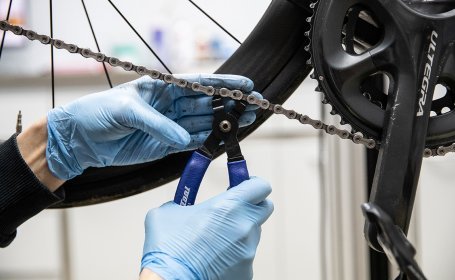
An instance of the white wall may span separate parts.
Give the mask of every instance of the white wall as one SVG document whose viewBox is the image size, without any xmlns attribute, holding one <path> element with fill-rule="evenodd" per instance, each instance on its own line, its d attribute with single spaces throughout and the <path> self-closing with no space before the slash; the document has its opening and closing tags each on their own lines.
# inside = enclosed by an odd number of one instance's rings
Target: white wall
<svg viewBox="0 0 455 280">
<path fill-rule="evenodd" d="M 452 177 L 455 166 L 455 154 L 449 154 L 442 158 L 437 158 L 425 159 L 423 164 L 420 182 L 419 191 L 416 198 L 416 204 L 414 212 L 417 218 L 415 226 L 416 232 L 415 236 L 419 259 L 422 265 L 423 270 L 428 279 L 435 279 L 448 280 L 453 279 L 455 272 L 455 268 L 453 264 L 455 257 L 455 252 L 453 249 L 455 245 L 453 238 L 455 235 L 455 222 L 453 218 L 453 213 L 455 213 L 455 186 Z"/>
</svg>

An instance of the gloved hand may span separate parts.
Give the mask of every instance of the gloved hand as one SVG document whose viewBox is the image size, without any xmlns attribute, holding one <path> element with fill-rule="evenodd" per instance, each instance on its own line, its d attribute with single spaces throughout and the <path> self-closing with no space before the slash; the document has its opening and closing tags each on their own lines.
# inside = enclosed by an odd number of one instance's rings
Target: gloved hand
<svg viewBox="0 0 455 280">
<path fill-rule="evenodd" d="M 148 268 L 166 280 L 175 279 L 195 279 L 199 280 L 232 279 L 238 280 L 251 279 L 253 275 L 252 266 L 261 231 L 261 226 L 273 212 L 273 203 L 265 198 L 271 193 L 271 186 L 262 179 L 252 178 L 207 201 L 194 206 L 181 206 L 170 201 L 159 208 L 150 210 L 147 215 L 145 222 L 145 241 L 141 269 Z"/>
<path fill-rule="evenodd" d="M 201 145 L 211 130 L 213 115 L 211 97 L 148 77 L 144 77 L 103 92 L 85 96 L 67 105 L 53 109 L 48 114 L 48 141 L 46 155 L 50 170 L 58 179 L 67 180 L 80 174 L 88 167 L 96 167 L 128 165 L 156 160 L 174 152 L 195 149 Z M 243 76 L 206 74 L 208 75 L 175 75 L 180 78 L 218 88 L 224 87 L 249 92 L 253 91 L 253 82 Z M 239 120 L 241 127 L 250 124 L 255 120 L 255 106 L 248 106 L 246 111 Z M 261 97 L 258 93 L 253 92 L 256 96 Z"/>
</svg>

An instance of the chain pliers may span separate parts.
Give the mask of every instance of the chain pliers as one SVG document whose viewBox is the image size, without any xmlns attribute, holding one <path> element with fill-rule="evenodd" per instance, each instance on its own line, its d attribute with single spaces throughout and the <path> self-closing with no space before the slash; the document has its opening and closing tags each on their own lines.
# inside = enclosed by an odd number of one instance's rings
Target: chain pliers
<svg viewBox="0 0 455 280">
<path fill-rule="evenodd" d="M 193 205 L 195 201 L 201 182 L 213 158 L 216 151 L 221 143 L 224 142 L 228 160 L 229 188 L 233 187 L 250 178 L 245 160 L 242 154 L 237 136 L 239 128 L 239 119 L 245 110 L 247 105 L 247 101 L 239 100 L 235 101 L 232 109 L 227 108 L 224 98 L 220 96 L 214 96 L 212 100 L 212 105 L 214 112 L 214 119 L 212 125 L 212 131 L 202 146 L 194 152 L 187 163 L 178 185 L 174 199 L 174 202 L 182 206 Z"/>
</svg>

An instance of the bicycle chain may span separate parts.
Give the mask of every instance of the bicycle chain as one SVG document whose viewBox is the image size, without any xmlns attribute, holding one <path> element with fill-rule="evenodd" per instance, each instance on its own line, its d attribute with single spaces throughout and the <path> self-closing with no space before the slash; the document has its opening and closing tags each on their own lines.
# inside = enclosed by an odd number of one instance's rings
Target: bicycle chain
<svg viewBox="0 0 455 280">
<path fill-rule="evenodd" d="M 0 22 L 0 29 L 6 32 L 9 31 L 18 36 L 24 36 L 31 41 L 37 40 L 46 45 L 51 45 L 58 49 L 64 49 L 71 53 L 77 53 L 86 58 L 90 58 L 102 63 L 107 63 L 113 67 L 120 67 L 129 72 L 135 72 L 141 76 L 148 76 L 156 80 L 161 80 L 166 83 L 190 89 L 196 92 L 200 92 L 210 96 L 218 95 L 236 100 L 242 100 L 251 105 L 256 105 L 263 110 L 268 110 L 277 115 L 283 115 L 290 119 L 299 121 L 301 124 L 310 125 L 317 130 L 321 130 L 330 135 L 335 135 L 342 139 L 348 139 L 357 144 L 363 144 L 367 149 L 372 149 L 378 146 L 377 141 L 363 137 L 361 133 L 352 133 L 347 130 L 337 128 L 333 125 L 329 125 L 320 120 L 316 120 L 295 111 L 286 109 L 281 105 L 272 103 L 265 99 L 260 99 L 252 95 L 246 94 L 239 90 L 230 90 L 226 88 L 215 88 L 211 86 L 205 86 L 196 82 L 192 83 L 184 79 L 177 78 L 170 74 L 162 73 L 156 70 L 150 70 L 143 66 L 137 66 L 130 62 L 122 61 L 118 58 L 106 56 L 105 54 L 94 52 L 87 48 L 81 48 L 74 44 L 65 43 L 64 41 L 52 38 L 46 35 L 41 35 L 34 31 L 25 29 L 20 26 L 13 25 L 4 20 Z M 424 153 L 424 157 L 437 156 L 442 156 L 450 152 L 455 152 L 455 143 L 446 147 L 442 146 L 436 149 L 425 149 Z"/>
</svg>

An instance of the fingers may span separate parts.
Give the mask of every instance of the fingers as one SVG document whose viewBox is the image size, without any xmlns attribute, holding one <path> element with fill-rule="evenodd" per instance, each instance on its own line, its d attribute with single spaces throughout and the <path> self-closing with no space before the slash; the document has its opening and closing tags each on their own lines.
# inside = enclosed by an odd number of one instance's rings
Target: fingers
<svg viewBox="0 0 455 280">
<path fill-rule="evenodd" d="M 245 112 L 239 119 L 239 127 L 243 127 L 251 125 L 256 119 L 256 113 L 254 112 Z"/>
<path fill-rule="evenodd" d="M 206 115 L 204 116 L 196 116 L 186 117 L 181 119 L 176 122 L 185 129 L 191 134 L 204 131 L 212 130 L 213 115 Z M 256 120 L 256 116 L 255 112 L 246 112 L 239 118 L 239 126 L 242 127 L 247 126 L 251 124 Z"/>
<path fill-rule="evenodd" d="M 175 77 L 184 79 L 192 83 L 196 82 L 202 85 L 207 86 L 211 86 L 215 88 L 227 88 L 232 90 L 236 89 L 240 90 L 244 92 L 250 92 L 253 90 L 254 86 L 253 82 L 249 79 L 243 76 L 231 75 L 202 74 L 190 74 L 188 75 L 174 75 Z M 167 84 L 161 81 L 156 81 L 157 87 L 164 87 L 167 89 L 172 89 L 172 93 L 174 100 L 183 97 L 203 96 L 203 93 L 194 91 L 188 88 L 182 88 L 175 85 L 171 87 Z"/>
<path fill-rule="evenodd" d="M 177 121 L 177 123 L 191 134 L 203 131 L 208 131 L 212 129 L 212 127 L 213 115 L 205 115 L 207 116 L 203 116 L 189 117 L 183 118 Z"/>
<path fill-rule="evenodd" d="M 274 206 L 272 202 L 266 199 L 272 190 L 270 184 L 264 180 L 253 176 L 252 178 L 243 182 L 237 186 L 232 188 L 220 195 L 214 198 L 216 200 L 233 200 L 239 202 L 241 202 L 234 207 L 244 207 L 244 214 L 246 214 L 250 220 L 254 221 L 259 226 L 261 225 L 270 217 L 274 210 Z"/>
<path fill-rule="evenodd" d="M 174 108 L 176 117 L 181 118 L 181 117 L 190 116 L 213 115 L 212 99 L 214 99 L 210 96 L 204 95 L 202 96 L 182 97 L 175 101 Z"/>
<path fill-rule="evenodd" d="M 233 107 L 234 109 L 235 101 L 231 99 L 226 99 L 225 108 L 226 106 L 227 110 L 231 110 Z M 259 107 L 256 105 L 247 105 L 245 111 L 254 111 L 258 109 Z M 263 97 L 260 93 L 256 92 L 255 93 L 254 91 L 249 94 L 252 95 L 256 97 L 260 100 L 264 99 L 263 98 Z"/>
<path fill-rule="evenodd" d="M 174 75 L 178 78 L 182 78 L 191 82 L 197 82 L 203 85 L 208 86 L 212 86 L 218 88 L 224 87 L 230 89 L 238 89 L 243 91 L 248 92 L 252 91 L 254 87 L 254 83 L 248 78 L 241 76 L 237 75 L 219 74 L 181 74 L 177 75 Z"/>
<path fill-rule="evenodd" d="M 204 132 L 200 132 L 193 134 L 191 134 L 191 139 L 189 144 L 184 148 L 175 148 L 171 147 L 167 149 L 167 154 L 169 154 L 186 151 L 194 150 L 202 146 L 202 145 L 207 138 L 210 133 L 210 131 L 202 131 Z"/>
<path fill-rule="evenodd" d="M 259 107 L 256 105 L 248 105 L 246 109 L 246 111 L 254 111 L 258 109 Z M 264 99 L 262 95 L 263 94 L 261 94 L 257 92 L 254 91 L 250 93 L 252 95 L 256 97 L 260 100 Z"/>
<path fill-rule="evenodd" d="M 121 119 L 121 123 L 126 126 L 142 130 L 152 136 L 159 141 L 176 148 L 183 148 L 187 146 L 191 140 L 188 132 L 183 128 L 154 109 L 141 99 L 137 100 L 129 110 L 125 110 L 119 118 Z"/>
<path fill-rule="evenodd" d="M 257 210 L 257 217 L 256 215 L 258 225 L 260 225 L 264 224 L 267 219 L 271 216 L 274 210 L 274 205 L 272 201 L 268 199 L 265 200 L 257 205 L 258 209 Z"/>
<path fill-rule="evenodd" d="M 145 102 L 138 104 L 138 108 L 131 110 L 129 116 L 123 116 L 124 122 L 126 126 L 139 129 L 149 134 L 158 140 L 176 149 L 184 149 L 192 140 L 187 132 L 192 134 L 211 130 L 213 117 L 212 100 L 210 96 L 203 96 L 199 94 L 189 93 L 190 89 L 184 89 L 176 86 L 172 88 L 172 92 L 162 92 L 165 94 L 173 94 L 176 99 L 173 110 L 165 113 L 170 119 L 164 117 Z M 198 74 L 194 75 L 176 75 L 177 77 L 186 79 L 191 82 L 197 82 L 207 86 L 211 86 L 219 88 L 224 87 L 232 89 L 239 89 L 245 92 L 251 92 L 254 86 L 253 82 L 249 79 L 245 77 L 234 75 Z M 240 117 L 239 122 L 240 127 L 249 125 L 255 121 L 256 116 L 253 110 L 258 108 L 254 106 L 248 106 L 245 113 Z M 137 80 L 131 84 L 141 88 L 146 84 L 151 84 L 152 82 L 148 77 Z M 153 81 L 155 85 L 154 90 L 158 91 L 167 87 L 168 85 L 161 81 Z M 169 119 L 177 120 L 180 126 Z M 252 93 L 260 98 L 263 97 L 256 93 Z M 232 106 L 232 102 L 226 106 Z"/>
<path fill-rule="evenodd" d="M 246 92 L 250 92 L 254 89 L 254 84 L 252 80 L 246 77 L 238 75 L 220 74 L 176 74 L 172 76 L 177 78 L 184 79 L 192 83 L 196 82 L 202 85 L 207 86 L 212 86 L 216 88 L 220 88 L 237 89 Z M 120 87 L 129 86 L 137 86 L 141 88 L 150 89 L 149 87 L 159 86 L 167 86 L 168 84 L 163 81 L 159 80 L 155 80 L 147 76 L 145 76 L 120 86 Z M 190 89 L 186 89 L 188 92 L 194 92 Z M 182 91 L 186 91 L 184 89 L 176 87 Z"/>
<path fill-rule="evenodd" d="M 169 111 L 164 114 L 171 119 L 176 119 L 176 122 L 191 134 L 192 134 L 204 131 L 211 131 L 213 124 L 213 118 L 212 97 L 204 96 L 205 97 L 191 98 L 180 98 L 174 107 L 174 111 Z M 247 106 L 246 110 L 239 119 L 239 126 L 243 127 L 251 125 L 256 119 L 256 114 L 254 111 L 258 106 Z M 227 104 L 227 111 L 231 110 L 235 103 L 231 100 Z M 254 91 L 253 94 L 259 98 L 263 98 L 260 94 Z"/>
<path fill-rule="evenodd" d="M 223 194 L 226 198 L 235 199 L 247 202 L 255 205 L 263 202 L 272 191 L 270 184 L 266 181 L 261 178 L 253 177 L 252 178 L 243 182 L 237 186 L 230 189 Z"/>
</svg>

